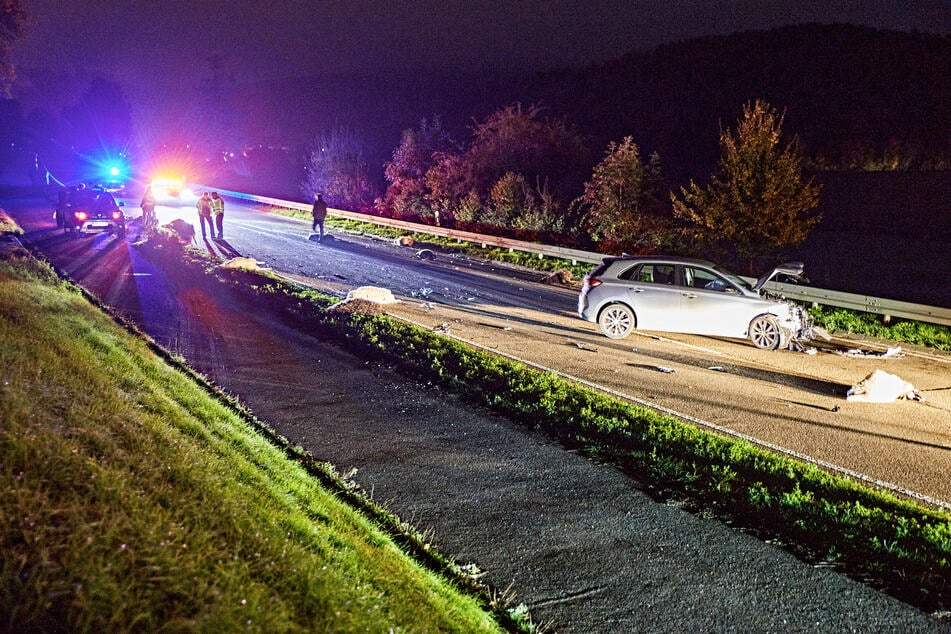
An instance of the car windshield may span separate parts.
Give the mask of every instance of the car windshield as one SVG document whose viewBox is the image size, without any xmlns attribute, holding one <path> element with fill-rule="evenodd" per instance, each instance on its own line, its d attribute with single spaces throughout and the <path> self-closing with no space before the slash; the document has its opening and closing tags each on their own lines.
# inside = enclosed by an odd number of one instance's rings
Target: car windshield
<svg viewBox="0 0 951 634">
<path fill-rule="evenodd" d="M 734 284 L 747 290 L 752 290 L 752 286 L 742 278 L 718 265 L 714 267 L 714 270 Z"/>
</svg>

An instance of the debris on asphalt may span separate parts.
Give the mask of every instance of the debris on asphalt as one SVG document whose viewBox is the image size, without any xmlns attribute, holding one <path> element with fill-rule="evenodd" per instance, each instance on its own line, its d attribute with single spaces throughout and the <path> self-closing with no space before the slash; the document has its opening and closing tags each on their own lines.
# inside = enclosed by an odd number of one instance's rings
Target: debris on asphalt
<svg viewBox="0 0 951 634">
<path fill-rule="evenodd" d="M 920 401 L 925 400 L 913 385 L 895 375 L 879 370 L 875 370 L 861 381 L 850 388 L 846 395 L 848 401 L 876 403 L 886 403 L 901 399 Z"/>
<path fill-rule="evenodd" d="M 445 322 L 436 326 L 431 330 L 435 333 L 442 334 L 450 334 L 450 323 Z"/>
<path fill-rule="evenodd" d="M 435 260 L 435 253 L 430 249 L 422 249 L 416 252 L 416 256 L 418 259 L 427 260 Z"/>
<path fill-rule="evenodd" d="M 791 340 L 788 346 L 788 349 L 795 352 L 799 352 L 811 355 L 815 355 L 817 353 L 817 349 L 813 347 L 808 347 L 801 342 L 797 340 Z"/>
<path fill-rule="evenodd" d="M 569 341 L 568 344 L 576 346 L 579 349 L 588 351 L 593 352 L 597 352 L 599 351 L 597 347 L 590 346 L 583 342 L 577 342 Z"/>
<path fill-rule="evenodd" d="M 903 358 L 905 355 L 900 346 L 886 348 L 888 349 L 884 352 L 856 349 L 850 349 L 844 352 L 840 351 L 836 354 L 856 358 L 877 358 L 888 359 Z"/>
</svg>

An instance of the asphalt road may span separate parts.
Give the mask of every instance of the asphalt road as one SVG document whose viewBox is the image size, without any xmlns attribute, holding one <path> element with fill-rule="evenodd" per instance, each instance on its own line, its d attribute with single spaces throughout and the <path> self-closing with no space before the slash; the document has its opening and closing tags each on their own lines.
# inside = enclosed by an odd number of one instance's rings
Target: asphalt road
<svg viewBox="0 0 951 634">
<path fill-rule="evenodd" d="M 666 631 L 951 631 L 947 625 L 826 568 L 804 565 L 777 547 L 644 496 L 623 474 L 570 453 L 515 423 L 475 410 L 426 386 L 415 385 L 320 342 L 316 334 L 288 330 L 264 313 L 249 313 L 228 296 L 157 269 L 134 249 L 135 230 L 125 241 L 103 236 L 75 241 L 62 237 L 37 201 L 12 200 L 3 203 L 27 231 L 26 238 L 87 288 L 137 321 L 153 337 L 240 398 L 281 433 L 344 471 L 405 520 L 432 531 L 437 547 L 485 570 L 485 580 L 527 604 L 536 618 L 566 632 Z M 697 401 L 721 423 L 770 413 L 749 391 L 752 384 L 786 409 L 778 427 L 801 426 L 800 436 L 843 427 L 863 418 L 861 411 L 831 426 L 805 416 L 844 402 L 839 393 L 826 393 L 827 384 L 846 385 L 832 370 L 826 377 L 774 369 L 775 358 L 796 358 L 800 366 L 826 357 L 762 352 L 739 343 L 696 338 L 664 339 L 641 337 L 614 344 L 572 315 L 573 292 L 532 283 L 525 271 L 493 283 L 489 264 L 471 272 L 459 262 L 414 263 L 412 251 L 386 248 L 383 259 L 363 257 L 380 246 L 349 238 L 319 245 L 308 242 L 306 224 L 239 210 L 232 204 L 226 217 L 227 246 L 205 243 L 207 249 L 250 256 L 337 293 L 365 284 L 386 286 L 404 297 L 398 313 L 428 325 L 449 324 L 450 332 L 522 356 L 547 348 L 550 361 L 564 359 L 571 374 L 590 367 L 592 357 L 610 361 L 600 373 L 625 390 L 674 408 Z M 945 439 L 924 442 L 887 434 L 847 429 L 854 442 L 866 438 L 948 454 L 947 417 L 929 433 Z M 704 367 L 709 359 L 738 369 L 724 382 L 738 386 L 719 402 L 697 388 L 708 373 L 723 380 L 722 372 Z M 925 371 L 948 384 L 946 359 L 925 361 Z M 921 414 L 921 404 L 908 403 L 891 412 L 906 418 Z M 560 309 L 537 312 L 551 300 L 568 302 Z M 191 210 L 159 210 L 162 214 L 191 216 Z M 511 291 L 526 288 L 526 299 L 513 300 Z M 673 374 L 656 371 L 660 363 L 676 370 Z M 914 428 L 915 420 L 903 420 L 898 427 Z"/>
</svg>

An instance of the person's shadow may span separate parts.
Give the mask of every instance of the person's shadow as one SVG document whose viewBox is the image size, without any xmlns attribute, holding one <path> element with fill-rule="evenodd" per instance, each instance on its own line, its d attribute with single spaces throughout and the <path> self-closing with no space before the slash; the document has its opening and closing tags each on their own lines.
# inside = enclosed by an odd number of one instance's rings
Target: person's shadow
<svg viewBox="0 0 951 634">
<path fill-rule="evenodd" d="M 213 244 L 217 246 L 222 255 L 230 258 L 242 256 L 232 245 L 222 238 L 220 239 L 212 239 Z M 211 250 L 212 246 L 207 239 L 206 243 Z"/>
</svg>

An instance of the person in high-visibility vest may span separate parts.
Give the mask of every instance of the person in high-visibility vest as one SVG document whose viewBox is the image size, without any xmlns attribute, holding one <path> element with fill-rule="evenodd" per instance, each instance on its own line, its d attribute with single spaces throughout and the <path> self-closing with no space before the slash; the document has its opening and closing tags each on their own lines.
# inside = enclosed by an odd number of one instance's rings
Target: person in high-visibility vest
<svg viewBox="0 0 951 634">
<path fill-rule="evenodd" d="M 217 231 L 217 240 L 223 240 L 223 228 L 224 206 L 224 202 L 217 192 L 211 192 L 211 211 L 214 218 Z M 214 230 L 213 232 L 213 239 L 214 237 Z"/>
</svg>

